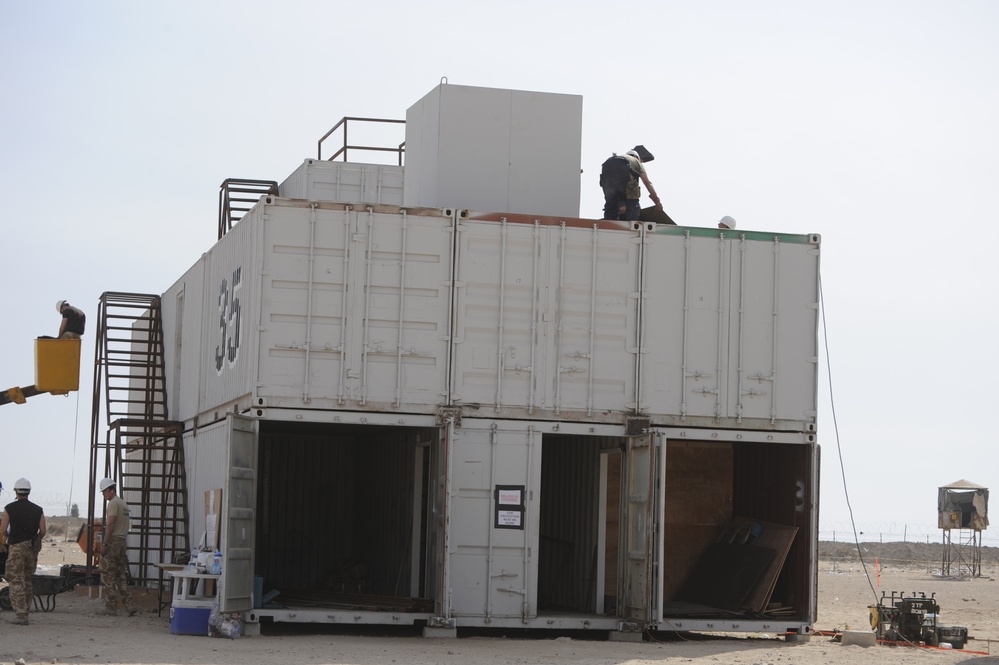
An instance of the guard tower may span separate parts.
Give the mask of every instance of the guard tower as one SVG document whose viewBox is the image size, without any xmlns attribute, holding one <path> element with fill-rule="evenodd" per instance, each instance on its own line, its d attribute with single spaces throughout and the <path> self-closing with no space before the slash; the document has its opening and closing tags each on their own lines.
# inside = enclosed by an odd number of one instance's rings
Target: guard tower
<svg viewBox="0 0 999 665">
<path fill-rule="evenodd" d="M 966 480 L 960 480 L 939 488 L 938 497 L 938 525 L 943 531 L 943 550 L 942 575 L 981 577 L 982 539 L 982 531 L 988 527 L 987 507 L 988 501 L 988 489 Z"/>
</svg>

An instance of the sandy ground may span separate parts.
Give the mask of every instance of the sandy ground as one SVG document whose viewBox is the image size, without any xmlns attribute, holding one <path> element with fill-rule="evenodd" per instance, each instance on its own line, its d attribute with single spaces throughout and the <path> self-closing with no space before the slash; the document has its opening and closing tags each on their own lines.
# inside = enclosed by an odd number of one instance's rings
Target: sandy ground
<svg viewBox="0 0 999 665">
<path fill-rule="evenodd" d="M 534 638 L 493 636 L 452 639 L 425 639 L 414 632 L 393 634 L 382 628 L 360 632 L 317 626 L 293 626 L 260 636 L 233 640 L 171 634 L 167 610 L 157 618 L 153 596 L 141 600 L 145 610 L 135 617 L 107 617 L 96 614 L 103 607 L 102 600 L 77 592 L 58 594 L 54 611 L 33 613 L 29 627 L 10 625 L 11 612 L 0 612 L 0 663 L 103 663 L 165 665 L 194 663 L 236 665 L 279 662 L 283 665 L 359 664 L 527 664 L 571 661 L 578 665 L 670 663 L 771 665 L 786 664 L 821 665 L 878 663 L 999 665 L 999 570 L 993 565 L 983 567 L 984 577 L 964 580 L 936 578 L 928 566 L 881 570 L 879 590 L 873 569 L 874 591 L 859 565 L 821 561 L 820 565 L 817 631 L 868 629 L 868 607 L 884 590 L 935 593 L 940 604 L 942 625 L 967 626 L 972 639 L 964 651 L 882 646 L 870 647 L 844 646 L 823 633 L 801 643 L 787 642 L 777 636 L 675 636 L 668 640 L 625 643 L 603 641 L 603 634 L 585 639 L 544 633 Z M 53 567 L 39 572 L 57 574 L 59 564 L 80 562 L 82 556 L 74 542 L 47 542 L 40 563 Z"/>
</svg>

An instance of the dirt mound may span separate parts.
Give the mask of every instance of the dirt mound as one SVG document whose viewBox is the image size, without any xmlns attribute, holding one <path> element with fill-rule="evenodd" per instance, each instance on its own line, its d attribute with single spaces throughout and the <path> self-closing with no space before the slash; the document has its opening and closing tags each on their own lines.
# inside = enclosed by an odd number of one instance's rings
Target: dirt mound
<svg viewBox="0 0 999 665">
<path fill-rule="evenodd" d="M 46 516 L 47 538 L 54 540 L 76 540 L 82 527 L 86 521 L 85 518 L 79 517 L 57 516 Z"/>
<path fill-rule="evenodd" d="M 940 567 L 944 554 L 944 546 L 938 543 L 893 542 L 881 543 L 860 543 L 859 547 L 853 543 L 819 541 L 819 559 L 847 563 L 859 563 L 862 555 L 865 562 L 873 564 L 876 556 L 881 566 L 890 565 L 901 567 Z M 999 564 L 999 547 L 981 547 L 982 566 L 994 567 Z"/>
</svg>

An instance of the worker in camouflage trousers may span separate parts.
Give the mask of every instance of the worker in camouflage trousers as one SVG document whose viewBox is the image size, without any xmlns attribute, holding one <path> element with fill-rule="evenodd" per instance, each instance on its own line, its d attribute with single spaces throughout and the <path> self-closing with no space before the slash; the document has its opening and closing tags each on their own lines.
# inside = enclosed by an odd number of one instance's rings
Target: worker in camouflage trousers
<svg viewBox="0 0 999 665">
<path fill-rule="evenodd" d="M 127 574 L 126 537 L 130 528 L 130 511 L 123 499 L 116 495 L 116 485 L 114 480 L 106 478 L 101 480 L 99 485 L 103 498 L 108 502 L 105 511 L 106 516 L 102 533 L 102 550 L 100 559 L 102 592 L 104 596 L 106 608 L 104 614 L 111 616 L 117 615 L 117 604 L 120 596 L 122 606 L 129 616 L 134 616 L 137 612 L 127 585 Z"/>
<path fill-rule="evenodd" d="M 30 482 L 23 477 L 14 484 L 16 500 L 5 507 L 0 522 L 0 535 L 4 536 L 4 546 L 7 550 L 8 556 L 4 574 L 9 586 L 10 602 L 16 618 L 11 622 L 17 625 L 29 625 L 29 612 L 32 602 L 33 590 L 31 580 L 37 566 L 37 559 L 46 530 L 46 526 L 42 508 L 28 500 L 31 488 Z"/>
</svg>

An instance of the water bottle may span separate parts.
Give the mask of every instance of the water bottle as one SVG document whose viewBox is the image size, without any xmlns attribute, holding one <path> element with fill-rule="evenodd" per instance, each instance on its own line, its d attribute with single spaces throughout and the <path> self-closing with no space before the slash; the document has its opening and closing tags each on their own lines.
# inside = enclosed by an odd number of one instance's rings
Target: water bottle
<svg viewBox="0 0 999 665">
<path fill-rule="evenodd" d="M 191 554 L 189 562 L 189 568 L 192 569 L 192 572 L 196 571 L 197 567 L 198 548 L 195 547 L 191 549 Z"/>
<path fill-rule="evenodd" d="M 217 549 L 213 557 L 212 564 L 211 573 L 214 575 L 221 575 L 222 563 L 222 556 L 220 551 Z"/>
</svg>

